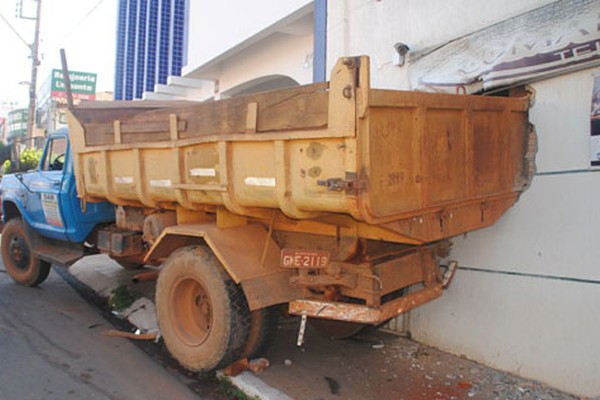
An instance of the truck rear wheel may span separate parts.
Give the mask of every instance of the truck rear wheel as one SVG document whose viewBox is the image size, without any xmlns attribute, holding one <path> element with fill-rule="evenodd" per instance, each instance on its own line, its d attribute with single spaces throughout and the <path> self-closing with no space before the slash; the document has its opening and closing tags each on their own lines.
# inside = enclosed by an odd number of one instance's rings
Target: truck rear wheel
<svg viewBox="0 0 600 400">
<path fill-rule="evenodd" d="M 262 357 L 270 347 L 274 341 L 277 333 L 280 312 L 278 306 L 272 306 L 257 310 L 256 310 L 251 313 L 251 326 L 249 336 L 244 350 L 241 356 L 251 359 Z"/>
<path fill-rule="evenodd" d="M 242 290 L 227 274 L 211 251 L 205 246 L 191 246 L 177 250 L 167 260 L 159 276 L 156 289 L 156 303 L 158 320 L 166 346 L 173 357 L 184 367 L 193 371 L 208 371 L 226 366 L 240 358 L 248 339 L 251 321 L 248 306 Z"/>
<path fill-rule="evenodd" d="M 49 275 L 51 264 L 36 257 L 33 251 L 30 239 L 21 218 L 12 218 L 5 226 L 2 232 L 1 249 L 3 262 L 7 272 L 15 282 L 25 286 L 36 286 L 42 283 Z"/>
<path fill-rule="evenodd" d="M 358 323 L 342 321 L 322 319 L 318 318 L 313 318 L 309 320 L 312 327 L 327 337 L 338 340 L 343 339 L 347 339 L 359 334 L 369 325 Z"/>
</svg>

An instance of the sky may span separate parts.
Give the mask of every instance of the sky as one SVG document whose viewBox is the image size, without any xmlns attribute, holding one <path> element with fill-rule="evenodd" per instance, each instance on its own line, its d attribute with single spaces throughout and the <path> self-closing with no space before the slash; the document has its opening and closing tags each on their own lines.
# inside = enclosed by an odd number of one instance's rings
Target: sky
<svg viewBox="0 0 600 400">
<path fill-rule="evenodd" d="M 97 73 L 97 92 L 113 91 L 113 78 L 114 80 L 117 7 L 117 0 L 41 0 L 40 50 L 39 55 L 41 62 L 38 70 L 37 81 L 38 90 L 54 68 L 61 69 L 60 49 L 65 48 L 69 70 Z M 5 116 L 11 109 L 27 107 L 29 101 L 28 86 L 25 82 L 29 82 L 31 77 L 31 67 L 30 50 L 7 25 L 0 17 L 0 116 Z M 0 13 L 28 43 L 33 43 L 35 21 L 16 18 L 16 5 L 19 0 L 0 0 Z M 35 0 L 20 0 L 23 4 L 23 15 L 35 17 Z"/>
</svg>

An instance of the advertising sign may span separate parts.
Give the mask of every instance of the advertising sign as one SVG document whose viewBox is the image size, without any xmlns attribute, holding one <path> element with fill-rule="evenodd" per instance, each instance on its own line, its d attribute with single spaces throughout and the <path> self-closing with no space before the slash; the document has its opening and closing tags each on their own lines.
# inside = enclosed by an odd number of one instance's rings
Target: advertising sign
<svg viewBox="0 0 600 400">
<path fill-rule="evenodd" d="M 93 73 L 70 71 L 69 74 L 73 99 L 90 100 L 95 100 L 96 92 L 97 73 Z M 50 92 L 50 97 L 54 99 L 61 98 L 66 98 L 66 88 L 64 80 L 64 76 L 62 70 L 57 69 L 53 69 L 51 73 Z"/>
<path fill-rule="evenodd" d="M 415 90 L 469 93 L 520 84 L 594 66 L 600 65 L 600 0 L 560 0 L 451 41 L 431 50 L 411 56 L 408 70 L 411 87 Z"/>
<path fill-rule="evenodd" d="M 28 109 L 17 109 L 9 112 L 7 118 L 8 121 L 7 126 L 6 139 L 13 139 L 17 137 L 22 137 L 26 136 L 27 130 Z"/>
</svg>

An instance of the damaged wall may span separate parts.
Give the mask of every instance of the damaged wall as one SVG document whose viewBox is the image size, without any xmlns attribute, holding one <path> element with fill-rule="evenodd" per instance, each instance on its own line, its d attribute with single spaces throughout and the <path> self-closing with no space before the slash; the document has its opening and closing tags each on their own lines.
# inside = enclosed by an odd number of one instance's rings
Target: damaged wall
<svg viewBox="0 0 600 400">
<path fill-rule="evenodd" d="M 600 396 L 600 348 L 597 344 L 597 334 L 600 330 L 600 319 L 596 318 L 596 305 L 600 303 L 600 270 L 596 266 L 600 256 L 600 248 L 594 244 L 600 235 L 600 211 L 595 200 L 600 197 L 600 173 L 590 168 L 590 108 L 595 76 L 600 75 L 600 68 L 595 67 L 532 83 L 536 92 L 535 103 L 529 117 L 536 126 L 539 138 L 538 170 L 531 187 L 513 208 L 493 227 L 455 239 L 453 256 L 461 266 L 451 287 L 442 298 L 413 312 L 411 316 L 411 330 L 415 339 L 500 369 L 543 381 L 563 390 L 586 396 Z M 365 54 L 372 56 L 372 86 L 399 89 L 410 89 L 407 65 L 400 67 L 392 63 L 395 42 L 404 42 L 414 51 L 423 51 L 550 3 L 542 0 L 494 0 L 485 2 L 462 0 L 439 1 L 429 0 L 347 0 L 328 2 L 328 71 L 339 56 Z"/>
<path fill-rule="evenodd" d="M 454 256 L 464 269 L 459 271 L 445 298 L 412 314 L 412 330 L 416 338 L 492 366 L 544 381 L 568 391 L 587 396 L 597 396 L 600 392 L 600 350 L 597 341 L 600 319 L 592 317 L 600 301 L 600 274 L 596 266 L 600 255 L 596 242 L 600 234 L 600 213 L 596 200 L 600 194 L 600 174 L 595 170 L 588 170 L 589 112 L 593 76 L 600 73 L 598 68 L 576 73 L 534 84 L 537 93 L 536 104 L 531 112 L 531 120 L 536 124 L 539 137 L 538 172 L 530 188 L 515 206 L 494 227 L 456 239 Z"/>
</svg>

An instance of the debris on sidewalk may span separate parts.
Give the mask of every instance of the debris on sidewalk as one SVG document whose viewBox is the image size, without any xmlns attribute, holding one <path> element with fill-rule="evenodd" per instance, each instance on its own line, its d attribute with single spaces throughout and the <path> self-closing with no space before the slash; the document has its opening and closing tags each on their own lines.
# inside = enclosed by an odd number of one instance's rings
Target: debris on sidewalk
<svg viewBox="0 0 600 400">
<path fill-rule="evenodd" d="M 222 373 L 226 376 L 230 377 L 239 375 L 239 374 L 248 369 L 248 366 L 249 362 L 247 358 L 243 358 L 239 360 L 238 360 L 224 368 Z"/>
<path fill-rule="evenodd" d="M 122 317 L 126 318 L 130 323 L 145 332 L 152 332 L 156 333 L 159 332 L 158 322 L 157 322 L 155 305 L 153 301 L 145 297 L 141 297 L 136 300 L 121 313 Z"/>
<path fill-rule="evenodd" d="M 338 381 L 336 379 L 326 376 L 324 378 L 326 381 L 329 387 L 331 394 L 336 395 L 340 394 L 339 393 L 340 386 Z"/>
<path fill-rule="evenodd" d="M 369 330 L 350 340 L 332 340 L 326 336 L 307 332 L 307 341 L 304 348 L 297 348 L 295 334 L 299 317 L 288 321 L 283 321 L 275 344 L 267 354 L 272 364 L 286 366 L 266 370 L 259 376 L 264 382 L 293 398 L 332 400 L 347 398 L 354 399 L 409 400 L 579 400 L 578 397 L 564 393 L 540 383 L 486 367 L 464 358 L 455 356 L 404 338 L 373 330 Z"/>
<path fill-rule="evenodd" d="M 223 369 L 223 374 L 229 377 L 238 375 L 244 371 L 248 370 L 256 374 L 263 371 L 269 367 L 270 363 L 268 359 L 264 358 L 260 358 L 249 360 L 247 358 L 243 358 L 231 364 Z"/>
<path fill-rule="evenodd" d="M 268 359 L 264 358 L 257 358 L 259 359 L 254 359 L 249 362 L 249 366 L 248 369 L 254 373 L 258 373 L 263 371 L 270 366 L 270 363 Z"/>
<path fill-rule="evenodd" d="M 156 340 L 158 334 L 157 332 L 149 333 L 136 333 L 121 331 L 110 329 L 111 330 L 106 330 L 102 332 L 103 336 L 115 337 L 119 337 L 137 340 Z"/>
</svg>

